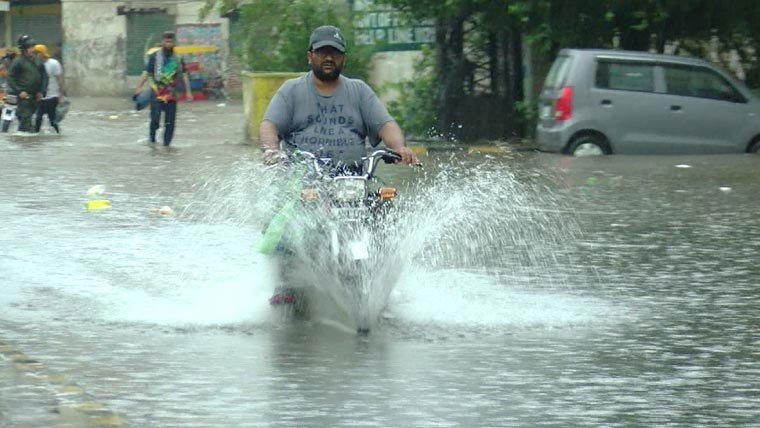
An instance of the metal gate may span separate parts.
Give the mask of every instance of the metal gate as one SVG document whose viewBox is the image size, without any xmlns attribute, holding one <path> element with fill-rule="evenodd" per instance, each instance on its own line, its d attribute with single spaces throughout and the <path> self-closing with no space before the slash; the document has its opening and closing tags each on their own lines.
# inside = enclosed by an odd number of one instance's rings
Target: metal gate
<svg viewBox="0 0 760 428">
<path fill-rule="evenodd" d="M 11 13 L 11 38 L 10 43 L 14 47 L 18 38 L 21 34 L 29 34 L 35 41 L 46 45 L 54 56 L 60 54 L 60 49 L 62 45 L 63 37 L 61 17 L 61 5 L 50 2 L 50 4 L 18 5 L 13 5 L 11 11 L 0 14 L 0 38 L 5 32 L 5 13 Z"/>
</svg>

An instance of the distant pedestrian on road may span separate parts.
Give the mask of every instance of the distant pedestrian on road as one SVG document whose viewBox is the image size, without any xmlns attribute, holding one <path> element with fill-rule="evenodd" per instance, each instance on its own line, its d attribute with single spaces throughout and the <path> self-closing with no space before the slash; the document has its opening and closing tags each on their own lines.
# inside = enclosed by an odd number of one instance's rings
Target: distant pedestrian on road
<svg viewBox="0 0 760 428">
<path fill-rule="evenodd" d="M 140 94 L 144 84 L 149 77 L 151 78 L 150 86 L 153 92 L 151 101 L 150 116 L 150 131 L 149 135 L 151 144 L 156 142 L 156 132 L 160 125 L 161 112 L 164 112 L 164 125 L 163 146 L 170 146 L 174 132 L 177 106 L 179 77 L 182 77 L 186 93 L 186 99 L 191 102 L 193 98 L 186 72 L 185 63 L 179 54 L 174 53 L 175 39 L 174 33 L 166 31 L 161 36 L 161 48 L 149 56 L 147 63 L 138 83 L 135 94 Z"/>
<path fill-rule="evenodd" d="M 46 92 L 38 106 L 35 124 L 35 132 L 39 132 L 40 130 L 44 115 L 47 114 L 51 127 L 53 127 L 57 133 L 60 133 L 56 111 L 58 104 L 64 102 L 62 77 L 63 73 L 62 67 L 59 61 L 51 57 L 46 46 L 42 44 L 38 44 L 33 47 L 39 55 L 44 65 L 45 70 L 48 76 L 48 82 Z"/>
<path fill-rule="evenodd" d="M 43 64 L 36 55 L 34 50 L 35 42 L 29 35 L 21 35 L 17 42 L 21 54 L 14 59 L 10 67 L 8 75 L 8 89 L 10 93 L 18 96 L 17 116 L 19 120 L 19 132 L 33 132 L 32 117 L 37 109 L 37 104 L 43 97 L 47 84 L 48 77 Z"/>
</svg>

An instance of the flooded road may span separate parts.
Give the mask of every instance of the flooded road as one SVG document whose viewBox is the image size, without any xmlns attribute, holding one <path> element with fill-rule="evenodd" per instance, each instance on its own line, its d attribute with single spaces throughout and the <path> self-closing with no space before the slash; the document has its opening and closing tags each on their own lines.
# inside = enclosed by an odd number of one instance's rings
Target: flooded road
<svg viewBox="0 0 760 428">
<path fill-rule="evenodd" d="M 382 165 L 381 176 L 401 190 L 400 247 L 409 258 L 398 281 L 385 312 L 366 338 L 332 319 L 288 320 L 266 302 L 276 285 L 270 260 L 255 251 L 275 190 L 253 147 L 243 144 L 242 107 L 204 102 L 180 105 L 174 146 L 169 150 L 147 146 L 147 113 L 132 113 L 125 101 L 76 99 L 59 135 L 0 136 L 0 219 L 0 428 L 114 426 L 145 427 L 461 427 L 566 426 L 751 427 L 760 425 L 760 366 L 759 277 L 760 155 L 573 158 L 530 152 L 431 151 L 422 157 L 424 170 Z M 82 206 L 93 197 L 111 201 L 110 209 L 87 211 Z M 101 196 L 86 194 L 96 184 L 106 189 Z M 158 212 L 163 205 L 173 209 L 167 216 Z"/>
</svg>

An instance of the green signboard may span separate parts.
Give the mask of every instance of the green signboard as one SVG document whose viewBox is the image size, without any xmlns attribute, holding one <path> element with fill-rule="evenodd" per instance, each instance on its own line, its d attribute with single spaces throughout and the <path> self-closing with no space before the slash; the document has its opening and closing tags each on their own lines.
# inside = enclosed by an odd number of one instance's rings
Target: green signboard
<svg viewBox="0 0 760 428">
<path fill-rule="evenodd" d="M 354 3 L 354 9 L 359 17 L 355 30 L 358 43 L 363 44 L 377 44 L 380 51 L 407 50 L 417 50 L 424 44 L 432 44 L 435 39 L 435 33 L 434 26 L 429 22 L 409 22 L 402 13 L 395 10 L 374 5 L 371 0 L 359 0 Z"/>
</svg>

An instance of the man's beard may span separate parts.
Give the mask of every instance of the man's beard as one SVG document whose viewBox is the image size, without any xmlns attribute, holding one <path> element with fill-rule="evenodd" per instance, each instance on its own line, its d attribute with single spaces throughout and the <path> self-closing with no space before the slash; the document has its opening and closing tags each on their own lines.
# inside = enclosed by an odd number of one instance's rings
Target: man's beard
<svg viewBox="0 0 760 428">
<path fill-rule="evenodd" d="M 169 54 L 173 53 L 173 49 L 175 48 L 171 47 L 167 48 L 168 47 L 163 47 L 164 52 L 168 54 Z"/>
<path fill-rule="evenodd" d="M 322 70 L 321 67 L 311 63 L 311 67 L 314 74 L 319 80 L 326 81 L 330 82 L 338 79 L 342 71 L 342 67 L 338 66 L 337 64 L 333 63 L 333 69 L 331 72 L 327 73 Z"/>
</svg>

